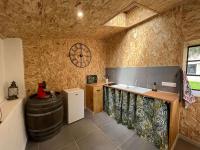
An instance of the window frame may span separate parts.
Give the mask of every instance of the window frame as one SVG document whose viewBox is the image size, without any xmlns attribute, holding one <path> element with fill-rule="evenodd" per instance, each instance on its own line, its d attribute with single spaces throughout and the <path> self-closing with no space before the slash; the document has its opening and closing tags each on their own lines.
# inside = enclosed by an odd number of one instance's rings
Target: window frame
<svg viewBox="0 0 200 150">
<path fill-rule="evenodd" d="M 200 75 L 188 74 L 187 70 L 188 72 L 188 62 L 193 62 L 200 61 L 200 59 L 198 60 L 189 60 L 191 61 L 188 60 L 189 54 L 189 50 L 191 47 L 195 47 L 199 46 L 200 48 L 200 44 L 196 44 L 198 45 L 193 45 L 187 46 L 187 54 L 186 67 L 186 75 L 189 76 L 193 76 L 200 77 Z M 191 90 L 200 91 L 199 89 L 193 89 Z"/>
</svg>

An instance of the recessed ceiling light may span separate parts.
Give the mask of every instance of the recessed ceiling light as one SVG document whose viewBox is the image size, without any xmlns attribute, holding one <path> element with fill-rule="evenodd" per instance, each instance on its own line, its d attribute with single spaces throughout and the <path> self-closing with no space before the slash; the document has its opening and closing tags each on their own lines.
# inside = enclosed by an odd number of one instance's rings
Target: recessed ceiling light
<svg viewBox="0 0 200 150">
<path fill-rule="evenodd" d="M 82 10 L 78 10 L 77 12 L 77 16 L 80 18 L 81 18 L 85 15 L 84 14 Z"/>
</svg>

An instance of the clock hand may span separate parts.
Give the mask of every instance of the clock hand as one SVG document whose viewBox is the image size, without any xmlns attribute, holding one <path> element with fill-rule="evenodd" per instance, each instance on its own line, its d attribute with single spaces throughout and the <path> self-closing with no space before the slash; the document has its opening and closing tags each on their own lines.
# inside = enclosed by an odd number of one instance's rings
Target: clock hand
<svg viewBox="0 0 200 150">
<path fill-rule="evenodd" d="M 82 50 L 81 48 L 81 55 L 83 55 Z"/>
<path fill-rule="evenodd" d="M 81 67 L 82 65 L 83 57 L 81 57 Z"/>
</svg>

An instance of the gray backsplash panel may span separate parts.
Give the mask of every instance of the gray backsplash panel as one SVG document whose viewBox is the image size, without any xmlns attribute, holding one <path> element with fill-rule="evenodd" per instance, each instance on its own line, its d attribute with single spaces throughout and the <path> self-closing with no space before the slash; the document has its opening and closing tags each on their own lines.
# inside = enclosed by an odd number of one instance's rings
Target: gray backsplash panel
<svg viewBox="0 0 200 150">
<path fill-rule="evenodd" d="M 137 67 L 117 68 L 106 68 L 106 75 L 108 75 L 109 79 L 109 81 L 115 82 L 115 83 L 119 84 L 136 85 L 137 82 L 137 86 L 148 88 L 152 88 L 153 87 L 153 83 L 156 82 L 158 90 L 166 91 L 170 92 L 174 92 L 178 93 L 178 92 L 180 89 L 180 75 L 181 68 L 178 66 L 164 66 L 160 67 Z M 173 82 L 177 84 L 177 86 L 176 88 L 170 87 L 166 87 L 161 85 L 162 82 Z"/>
</svg>

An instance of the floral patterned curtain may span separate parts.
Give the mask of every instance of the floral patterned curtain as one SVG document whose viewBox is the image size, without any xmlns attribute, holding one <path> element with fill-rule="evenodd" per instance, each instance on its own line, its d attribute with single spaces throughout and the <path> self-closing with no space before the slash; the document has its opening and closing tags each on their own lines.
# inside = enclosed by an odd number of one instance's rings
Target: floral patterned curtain
<svg viewBox="0 0 200 150">
<path fill-rule="evenodd" d="M 168 149 L 168 106 L 164 101 L 145 97 L 124 91 L 106 87 L 104 87 L 104 111 L 109 115 L 115 118 L 118 123 L 123 123 L 121 124 L 127 125 L 127 127 L 131 129 L 135 129 L 138 135 L 143 138 L 155 144 L 156 147 L 163 150 Z"/>
<path fill-rule="evenodd" d="M 134 129 L 135 128 L 135 124 L 136 118 L 135 120 L 136 116 L 136 102 L 135 98 L 136 100 L 136 95 L 132 93 L 131 92 L 129 97 L 128 104 L 128 118 L 127 127 L 130 129 Z"/>
<path fill-rule="evenodd" d="M 143 98 L 143 96 L 137 96 L 136 105 L 136 122 L 135 126 L 137 134 L 142 137 L 146 139 L 150 142 L 154 142 L 153 133 L 153 114 L 154 116 L 153 109 L 153 104 L 154 100 L 146 98 Z"/>
<path fill-rule="evenodd" d="M 103 87 L 103 110 L 108 113 L 108 105 L 109 107 L 108 100 L 108 87 Z"/>
<path fill-rule="evenodd" d="M 169 117 L 169 105 L 167 104 L 163 101 L 155 99 L 154 102 L 154 117 L 153 124 L 154 126 L 153 130 L 155 131 L 154 134 L 154 144 L 161 149 L 166 150 L 164 149 L 168 149 L 168 143 L 169 121 L 168 123 Z"/>
<path fill-rule="evenodd" d="M 121 114 L 122 111 L 121 110 L 122 106 L 121 108 L 122 104 L 122 92 L 119 90 L 115 90 L 115 101 L 114 105 L 115 109 L 113 110 L 115 110 L 114 115 L 114 117 L 118 123 L 121 123 L 122 121 L 122 112 Z"/>
<path fill-rule="evenodd" d="M 129 93 L 124 91 L 122 91 L 122 109 L 121 113 L 122 117 L 122 123 L 123 125 L 127 125 L 128 123 L 128 109 L 129 109 L 128 105 L 129 101 L 128 103 L 129 97 Z"/>
</svg>

